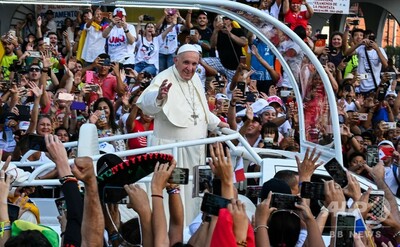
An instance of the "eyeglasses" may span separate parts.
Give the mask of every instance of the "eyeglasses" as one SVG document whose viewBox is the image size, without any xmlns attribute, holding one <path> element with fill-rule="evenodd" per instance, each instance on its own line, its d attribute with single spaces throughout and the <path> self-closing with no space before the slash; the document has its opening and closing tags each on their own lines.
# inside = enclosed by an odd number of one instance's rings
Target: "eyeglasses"
<svg viewBox="0 0 400 247">
<path fill-rule="evenodd" d="M 35 67 L 32 67 L 28 70 L 31 72 L 35 72 L 33 71 L 38 72 L 40 71 L 40 68 Z"/>
</svg>

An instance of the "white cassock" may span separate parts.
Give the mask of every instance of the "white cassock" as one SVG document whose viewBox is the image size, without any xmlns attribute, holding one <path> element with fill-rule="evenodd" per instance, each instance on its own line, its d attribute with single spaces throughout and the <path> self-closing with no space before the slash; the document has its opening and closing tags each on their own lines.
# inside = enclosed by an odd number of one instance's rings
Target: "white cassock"
<svg viewBox="0 0 400 247">
<path fill-rule="evenodd" d="M 183 141 L 200 139 L 207 137 L 207 130 L 214 131 L 221 120 L 212 113 L 209 110 L 203 87 L 199 77 L 196 72 L 191 80 L 187 81 L 181 78 L 175 66 L 171 67 L 158 74 L 153 80 L 150 86 L 141 94 L 136 103 L 138 107 L 142 109 L 145 114 L 154 116 L 154 136 L 150 141 L 152 146 L 157 145 L 168 144 Z M 178 149 L 177 166 L 190 169 L 190 174 L 192 174 L 193 167 L 197 165 L 205 165 L 205 145 L 180 148 Z M 190 185 L 181 186 L 181 194 L 184 194 L 183 198 L 186 222 L 190 222 L 197 214 L 197 210 L 192 210 L 200 205 L 189 205 L 194 201 L 192 198 L 192 189 Z M 165 79 L 168 79 L 168 83 L 172 83 L 166 99 L 162 101 L 157 100 L 159 88 Z M 171 150 L 165 150 L 161 152 L 172 153 Z"/>
</svg>

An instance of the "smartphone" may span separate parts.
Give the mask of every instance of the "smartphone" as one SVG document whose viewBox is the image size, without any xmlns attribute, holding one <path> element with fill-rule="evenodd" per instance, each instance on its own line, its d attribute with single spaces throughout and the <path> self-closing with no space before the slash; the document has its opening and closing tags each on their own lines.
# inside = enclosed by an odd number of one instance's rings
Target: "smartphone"
<svg viewBox="0 0 400 247">
<path fill-rule="evenodd" d="M 325 40 L 329 37 L 325 34 L 319 34 L 315 36 L 317 37 L 316 38 L 319 40 Z"/>
<path fill-rule="evenodd" d="M 41 55 L 39 51 L 29 51 L 29 55 L 30 53 L 29 57 L 38 58 L 42 57 L 41 56 Z"/>
<path fill-rule="evenodd" d="M 61 215 L 67 210 L 66 202 L 64 197 L 59 198 L 55 199 L 55 203 L 58 211 L 60 216 Z"/>
<path fill-rule="evenodd" d="M 85 82 L 89 84 L 92 84 L 94 81 L 94 71 L 87 70 L 85 76 Z"/>
<path fill-rule="evenodd" d="M 68 101 L 72 101 L 74 100 L 74 96 L 73 94 L 65 93 L 59 93 L 58 98 L 58 99 Z"/>
<path fill-rule="evenodd" d="M 250 102 L 252 103 L 256 101 L 257 97 L 255 93 L 250 92 L 246 92 L 246 102 Z"/>
<path fill-rule="evenodd" d="M 324 183 L 310 182 L 302 182 L 301 187 L 301 197 L 304 198 L 312 199 L 317 200 L 325 200 L 324 189 Z"/>
<path fill-rule="evenodd" d="M 9 32 L 8 32 L 10 36 L 16 37 L 16 31 L 14 30 L 9 30 Z"/>
<path fill-rule="evenodd" d="M 368 78 L 368 74 L 358 74 L 358 78 L 361 80 L 367 80 Z"/>
<path fill-rule="evenodd" d="M 352 25 L 356 25 L 355 26 L 359 25 L 359 22 L 361 21 L 357 20 L 353 20 L 348 24 Z"/>
<path fill-rule="evenodd" d="M 188 184 L 189 176 L 189 169 L 187 168 L 175 168 L 172 173 L 169 179 L 168 178 L 168 183 L 177 184 Z"/>
<path fill-rule="evenodd" d="M 99 89 L 99 85 L 95 84 L 90 84 L 92 85 L 88 85 L 89 91 L 92 92 L 97 92 Z"/>
<path fill-rule="evenodd" d="M 203 199 L 201 206 L 201 210 L 204 214 L 205 213 L 216 216 L 220 215 L 219 214 L 219 210 L 222 208 L 226 208 L 229 203 L 232 202 L 228 199 L 224 198 L 223 197 L 208 193 L 205 193 Z"/>
<path fill-rule="evenodd" d="M 203 197 L 205 192 L 212 192 L 212 188 L 213 174 L 211 169 L 209 165 L 198 165 L 200 166 L 195 166 L 193 169 L 193 179 L 194 177 L 193 186 L 194 184 L 193 190 L 192 197 Z"/>
<path fill-rule="evenodd" d="M 28 145 L 29 149 L 34 150 L 45 152 L 47 152 L 46 144 L 45 143 L 44 136 L 42 136 L 34 134 L 29 134 L 28 139 Z"/>
<path fill-rule="evenodd" d="M 22 105 L 16 105 L 17 108 L 19 113 L 18 120 L 23 121 L 29 121 L 30 119 L 30 106 Z"/>
<path fill-rule="evenodd" d="M 239 59 L 240 63 L 245 64 L 246 64 L 246 56 L 240 56 L 240 61 Z"/>
<path fill-rule="evenodd" d="M 280 92 L 280 96 L 283 97 L 287 97 L 291 95 L 291 91 L 281 90 Z"/>
<path fill-rule="evenodd" d="M 273 146 L 273 138 L 269 137 L 265 137 L 263 140 L 264 144 L 264 147 L 267 148 L 272 148 Z"/>
<path fill-rule="evenodd" d="M 196 30 L 190 30 L 190 35 L 192 36 L 196 34 Z"/>
<path fill-rule="evenodd" d="M 113 186 L 105 186 L 103 190 L 103 196 L 102 198 L 104 203 L 119 204 L 128 204 L 129 202 L 129 200 L 128 195 L 123 187 Z"/>
<path fill-rule="evenodd" d="M 218 22 L 222 22 L 223 20 L 223 16 L 222 15 L 218 15 L 216 18 L 217 23 Z"/>
<path fill-rule="evenodd" d="M 384 191 L 380 190 L 374 190 L 376 191 L 371 191 L 368 202 L 373 205 L 372 206 L 368 214 L 365 222 L 368 224 L 378 224 L 380 223 L 379 218 L 383 218 L 384 214 Z"/>
<path fill-rule="evenodd" d="M 333 158 L 327 162 L 324 166 L 327 172 L 328 172 L 335 182 L 339 184 L 342 188 L 346 186 L 348 183 L 346 172 L 336 159 L 337 158 Z"/>
<path fill-rule="evenodd" d="M 376 165 L 379 161 L 379 155 L 378 146 L 376 145 L 369 145 L 367 146 L 366 155 L 366 161 L 368 166 L 372 167 Z"/>
<path fill-rule="evenodd" d="M 43 40 L 46 45 L 50 46 L 50 38 L 48 37 L 44 37 Z"/>
<path fill-rule="evenodd" d="M 351 213 L 345 212 L 338 212 L 336 215 L 336 223 L 335 238 L 335 242 L 334 246 L 338 246 L 337 247 L 341 246 L 345 247 L 349 246 L 353 246 L 354 241 L 353 238 L 355 227 L 355 215 Z"/>
<path fill-rule="evenodd" d="M 368 113 L 359 113 L 358 116 L 359 116 L 359 120 L 362 121 L 367 121 L 368 117 Z"/>
<path fill-rule="evenodd" d="M 278 193 L 274 193 L 272 194 L 271 203 L 271 207 L 274 207 L 278 209 L 286 209 L 293 210 L 297 209 L 295 206 L 296 203 L 301 203 L 301 198 L 295 195 Z"/>
<path fill-rule="evenodd" d="M 262 186 L 257 186 L 258 185 L 254 186 L 247 186 L 246 191 L 246 197 L 247 197 L 256 205 L 260 203 L 261 202 L 260 195 L 262 188 Z"/>
<path fill-rule="evenodd" d="M 396 122 L 387 122 L 389 129 L 396 129 Z"/>
<path fill-rule="evenodd" d="M 86 106 L 85 102 L 73 101 L 70 108 L 72 110 L 86 110 Z"/>
<path fill-rule="evenodd" d="M 123 12 L 121 11 L 117 11 L 116 16 L 122 19 L 123 17 Z"/>
<path fill-rule="evenodd" d="M 241 90 L 239 91 L 241 91 L 243 96 L 245 96 L 246 83 L 244 82 L 237 82 L 237 88 Z"/>
<path fill-rule="evenodd" d="M 9 220 L 11 223 L 18 219 L 20 208 L 21 207 L 8 203 L 7 206 L 8 206 L 8 210 Z"/>
</svg>

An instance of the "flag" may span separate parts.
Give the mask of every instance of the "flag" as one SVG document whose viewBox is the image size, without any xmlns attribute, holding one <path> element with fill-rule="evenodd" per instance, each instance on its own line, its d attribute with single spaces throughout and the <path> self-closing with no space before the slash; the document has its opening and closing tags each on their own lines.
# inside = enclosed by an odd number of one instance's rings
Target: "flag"
<svg viewBox="0 0 400 247">
<path fill-rule="evenodd" d="M 360 211 L 357 207 L 353 212 L 353 213 L 355 216 L 355 232 L 358 233 L 366 231 L 367 228 L 364 221 Z"/>
<path fill-rule="evenodd" d="M 381 146 L 377 149 L 379 149 L 378 153 L 379 155 L 379 159 L 384 161 L 385 160 L 391 157 L 392 157 L 394 150 L 394 148 L 385 146 Z"/>
<path fill-rule="evenodd" d="M 238 161 L 237 160 L 236 165 L 234 169 L 234 174 L 233 178 L 234 180 L 233 182 L 235 183 L 240 182 L 245 180 L 244 166 L 243 162 L 243 158 L 240 157 Z"/>
</svg>

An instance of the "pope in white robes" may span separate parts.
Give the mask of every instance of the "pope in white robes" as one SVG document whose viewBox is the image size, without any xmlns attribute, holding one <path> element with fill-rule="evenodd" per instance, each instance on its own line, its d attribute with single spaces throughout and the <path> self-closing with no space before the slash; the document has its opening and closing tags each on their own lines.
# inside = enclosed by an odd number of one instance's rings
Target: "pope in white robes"
<svg viewBox="0 0 400 247">
<path fill-rule="evenodd" d="M 154 136 L 150 142 L 152 146 L 173 143 L 182 141 L 199 139 L 207 137 L 207 130 L 214 130 L 218 127 L 229 127 L 226 123 L 221 122 L 219 118 L 209 111 L 209 110 L 203 87 L 199 77 L 195 72 L 199 59 L 199 53 L 195 46 L 187 44 L 179 48 L 177 55 L 174 59 L 174 65 L 160 73 L 156 76 L 149 87 L 141 94 L 136 103 L 138 107 L 142 109 L 145 114 L 154 116 Z M 199 165 L 205 165 L 205 145 L 178 148 L 177 167 L 189 168 L 191 173 L 194 166 Z M 185 201 L 189 200 L 191 193 L 191 188 L 185 188 Z M 193 215 L 186 215 L 188 220 L 193 218 Z M 170 149 L 165 152 L 172 153 Z M 188 214 L 186 202 L 186 212 Z"/>
</svg>

